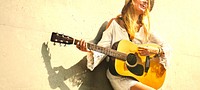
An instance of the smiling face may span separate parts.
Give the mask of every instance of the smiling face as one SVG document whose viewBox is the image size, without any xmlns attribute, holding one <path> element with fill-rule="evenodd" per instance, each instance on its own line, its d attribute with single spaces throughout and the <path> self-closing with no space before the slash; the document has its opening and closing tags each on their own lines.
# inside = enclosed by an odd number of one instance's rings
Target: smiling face
<svg viewBox="0 0 200 90">
<path fill-rule="evenodd" d="M 146 41 L 148 39 L 149 27 L 150 23 L 149 25 L 149 14 L 150 6 L 152 6 L 148 4 L 150 4 L 150 1 L 153 1 L 154 3 L 154 0 L 129 0 L 125 0 L 125 4 L 122 10 L 121 15 L 128 33 L 129 33 L 131 39 L 133 39 L 135 37 L 135 33 L 139 31 L 137 30 L 140 30 L 140 27 L 143 26 L 144 26 Z M 153 3 L 152 4 L 153 6 Z"/>
<path fill-rule="evenodd" d="M 144 13 L 147 8 L 148 8 L 148 0 L 133 0 L 133 4 L 135 8 L 136 12 L 138 12 L 138 14 L 140 14 Z"/>
</svg>

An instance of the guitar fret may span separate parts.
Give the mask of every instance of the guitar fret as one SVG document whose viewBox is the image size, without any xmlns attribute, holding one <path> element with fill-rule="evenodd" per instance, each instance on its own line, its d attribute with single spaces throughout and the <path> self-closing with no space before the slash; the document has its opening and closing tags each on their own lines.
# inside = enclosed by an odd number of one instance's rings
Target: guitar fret
<svg viewBox="0 0 200 90">
<path fill-rule="evenodd" d="M 122 60 L 126 60 L 126 56 L 128 56 L 124 53 L 122 53 L 112 49 L 98 46 L 94 44 L 88 43 L 87 42 L 88 49 L 92 50 L 105 54 L 109 56 L 115 57 Z"/>
</svg>

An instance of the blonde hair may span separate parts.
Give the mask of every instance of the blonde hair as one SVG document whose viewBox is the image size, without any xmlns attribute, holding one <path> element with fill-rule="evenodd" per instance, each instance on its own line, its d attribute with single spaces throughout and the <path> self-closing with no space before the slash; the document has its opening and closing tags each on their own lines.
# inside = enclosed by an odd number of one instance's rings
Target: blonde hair
<svg viewBox="0 0 200 90">
<path fill-rule="evenodd" d="M 142 25 L 144 29 L 145 38 L 144 38 L 146 42 L 148 40 L 150 29 L 150 25 L 149 14 L 150 2 L 148 6 L 148 7 L 145 11 L 140 17 L 139 15 L 139 18 L 136 16 L 136 12 L 134 7 L 133 4 L 134 6 L 134 1 L 132 0 L 127 0 L 130 2 L 126 2 L 125 5 L 122 10 L 122 17 L 124 21 L 126 28 L 131 40 L 134 39 L 135 35 L 135 33 L 139 30 L 138 21 L 139 20 L 139 23 L 142 24 Z"/>
</svg>

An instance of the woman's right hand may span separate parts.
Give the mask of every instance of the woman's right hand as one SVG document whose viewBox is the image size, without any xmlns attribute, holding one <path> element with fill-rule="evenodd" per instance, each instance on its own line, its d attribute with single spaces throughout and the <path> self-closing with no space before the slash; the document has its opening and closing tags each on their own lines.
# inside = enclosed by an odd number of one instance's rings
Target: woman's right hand
<svg viewBox="0 0 200 90">
<path fill-rule="evenodd" d="M 82 51 L 86 52 L 90 52 L 92 51 L 87 48 L 87 43 L 85 42 L 86 41 L 81 39 L 76 45 L 77 48 Z"/>
</svg>

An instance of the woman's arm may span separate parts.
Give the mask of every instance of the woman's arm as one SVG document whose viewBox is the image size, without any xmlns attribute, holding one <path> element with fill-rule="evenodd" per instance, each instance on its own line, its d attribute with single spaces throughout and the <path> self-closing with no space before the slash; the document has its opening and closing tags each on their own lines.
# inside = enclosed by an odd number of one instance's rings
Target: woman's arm
<svg viewBox="0 0 200 90">
<path fill-rule="evenodd" d="M 159 56 L 161 59 L 160 58 L 160 63 L 162 63 L 165 67 L 166 68 L 169 64 L 169 59 L 171 55 L 171 48 L 169 44 L 157 34 L 155 33 L 151 33 L 149 39 L 150 42 L 148 43 L 153 43 L 157 44 L 161 46 L 162 47 L 158 49 L 159 51 L 158 52 Z"/>
<path fill-rule="evenodd" d="M 75 46 L 80 50 L 86 52 L 87 52 L 87 68 L 91 70 L 92 72 L 96 66 L 100 64 L 101 61 L 105 59 L 106 55 L 95 51 L 91 50 L 88 49 L 84 40 L 82 40 Z M 97 45 L 99 46 L 106 47 L 110 48 L 111 46 L 112 36 L 113 24 L 111 23 L 108 28 L 104 31 L 101 39 L 98 43 Z"/>
<path fill-rule="evenodd" d="M 94 68 L 100 64 L 102 60 L 103 61 L 107 55 L 94 51 L 90 51 L 92 52 L 88 52 L 87 57 L 87 65 L 88 69 L 92 70 L 90 71 L 94 70 Z M 100 46 L 110 48 L 111 44 L 112 36 L 112 25 L 103 32 L 102 38 L 98 43 L 97 45 Z"/>
</svg>

